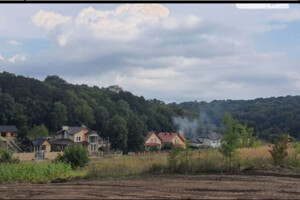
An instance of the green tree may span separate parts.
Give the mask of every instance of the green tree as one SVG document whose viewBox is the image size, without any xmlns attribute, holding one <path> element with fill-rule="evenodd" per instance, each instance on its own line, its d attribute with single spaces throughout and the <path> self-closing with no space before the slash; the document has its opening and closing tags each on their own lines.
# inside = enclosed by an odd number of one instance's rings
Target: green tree
<svg viewBox="0 0 300 200">
<path fill-rule="evenodd" d="M 98 130 L 102 130 L 104 125 L 104 122 L 109 118 L 109 114 L 106 108 L 102 106 L 100 106 L 95 109 L 95 115 L 96 129 Z"/>
<path fill-rule="evenodd" d="M 127 152 L 127 147 L 128 131 L 126 125 L 126 120 L 120 116 L 116 115 L 114 117 L 107 121 L 106 125 L 105 126 L 105 130 L 104 132 L 105 136 L 110 138 L 111 148 L 115 149 L 119 149 L 123 151 L 123 152 Z"/>
<path fill-rule="evenodd" d="M 223 118 L 223 122 L 225 125 L 225 133 L 221 139 L 221 146 L 220 151 L 222 154 L 226 159 L 228 163 L 229 168 L 231 168 L 233 159 L 234 159 L 237 154 L 236 149 L 240 147 L 240 143 L 241 139 L 240 135 L 236 130 L 235 126 L 235 122 L 234 120 L 229 113 L 226 113 Z"/>
<path fill-rule="evenodd" d="M 282 164 L 284 158 L 288 155 L 287 151 L 288 145 L 290 139 L 290 135 L 288 134 L 283 134 L 280 138 L 280 140 L 275 143 L 275 144 L 272 148 L 272 150 L 269 150 L 270 153 L 273 159 L 275 165 Z"/>
<path fill-rule="evenodd" d="M 139 151 L 143 149 L 144 147 L 144 139 L 147 133 L 147 129 L 146 125 L 142 119 L 141 119 L 136 115 L 132 113 L 129 118 L 127 123 L 128 131 L 128 138 L 127 142 L 128 150 L 131 151 Z"/>
<path fill-rule="evenodd" d="M 117 114 L 116 112 L 116 114 L 124 118 L 125 119 L 127 119 L 129 115 L 130 110 L 129 105 L 127 102 L 123 100 L 119 100 L 118 102 L 117 100 L 116 109 Z"/>
<path fill-rule="evenodd" d="M 49 137 L 49 132 L 47 128 L 44 124 L 43 124 L 39 126 L 35 126 L 29 131 L 28 136 L 30 139 L 41 138 L 45 138 Z"/>
<path fill-rule="evenodd" d="M 67 107 L 63 104 L 60 102 L 55 102 L 53 106 L 52 112 L 50 113 L 51 125 L 53 130 L 59 130 L 61 127 L 62 126 L 66 124 L 68 120 L 67 114 Z"/>
<path fill-rule="evenodd" d="M 0 124 L 7 124 L 9 120 L 11 120 L 13 118 L 15 110 L 15 103 L 14 99 L 10 95 L 6 93 L 2 94 L 0 92 Z"/>
<path fill-rule="evenodd" d="M 95 123 L 94 115 L 93 110 L 86 102 L 85 100 L 80 100 L 80 104 L 75 107 L 74 112 L 75 123 L 79 125 L 93 126 Z"/>
</svg>

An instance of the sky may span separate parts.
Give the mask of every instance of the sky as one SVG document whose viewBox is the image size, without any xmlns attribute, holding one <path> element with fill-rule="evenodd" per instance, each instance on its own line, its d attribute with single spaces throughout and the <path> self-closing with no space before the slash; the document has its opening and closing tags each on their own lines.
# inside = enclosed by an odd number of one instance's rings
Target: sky
<svg viewBox="0 0 300 200">
<path fill-rule="evenodd" d="M 102 87 L 107 87 L 111 85 L 118 85 L 136 95 L 151 99 L 156 98 L 166 102 L 201 101 L 207 101 L 229 99 L 250 99 L 294 95 L 300 94 L 300 24 L 300 5 L 294 4 L 288 9 L 238 9 L 235 4 L 1 4 L 0 9 L 0 72 L 5 71 L 42 80 L 48 75 L 57 75 L 71 83 Z"/>
</svg>

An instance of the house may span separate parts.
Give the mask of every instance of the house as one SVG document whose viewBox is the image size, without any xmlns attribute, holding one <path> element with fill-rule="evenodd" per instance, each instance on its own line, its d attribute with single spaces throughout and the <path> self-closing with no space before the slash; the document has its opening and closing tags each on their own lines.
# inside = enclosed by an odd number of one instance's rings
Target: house
<svg viewBox="0 0 300 200">
<path fill-rule="evenodd" d="M 151 131 L 151 133 L 150 131 L 145 139 L 145 148 L 148 149 L 151 147 L 155 146 L 159 148 L 160 149 L 163 145 L 167 143 L 171 143 L 175 146 L 180 146 L 185 148 L 185 145 L 186 139 L 183 134 L 176 133 L 162 132 L 161 132 L 157 134 L 155 132 Z"/>
<path fill-rule="evenodd" d="M 51 144 L 48 140 L 44 139 L 35 139 L 31 141 L 32 143 L 34 152 L 37 151 L 41 151 L 50 152 L 51 150 Z"/>
<path fill-rule="evenodd" d="M 15 140 L 18 135 L 18 128 L 17 130 L 16 126 L 2 125 L 0 127 L 0 131 L 1 139 L 6 140 Z"/>
<path fill-rule="evenodd" d="M 145 146 L 146 150 L 147 150 L 152 147 L 158 147 L 156 148 L 161 149 L 162 143 L 161 139 L 155 134 L 156 133 L 152 131 L 150 132 L 149 132 L 145 139 Z"/>
<path fill-rule="evenodd" d="M 186 139 L 183 134 L 175 133 L 164 132 L 160 132 L 158 135 L 158 136 L 161 140 L 162 141 L 162 145 L 164 145 L 166 143 L 171 143 L 175 146 L 179 146 L 185 148 L 185 145 Z"/>
<path fill-rule="evenodd" d="M 221 140 L 220 142 L 221 135 L 217 133 L 213 132 L 211 132 L 211 133 L 200 136 L 196 138 L 191 139 L 190 141 L 190 145 L 196 147 L 206 146 L 208 147 L 217 148 L 221 146 Z"/>
<path fill-rule="evenodd" d="M 85 148 L 90 155 L 93 154 L 97 154 L 98 150 L 99 147 L 103 146 L 104 143 L 102 138 L 100 137 L 98 132 L 92 130 L 83 125 L 78 127 L 68 126 L 63 126 L 61 130 L 56 133 L 56 140 L 52 141 L 52 146 L 53 150 L 57 151 L 61 151 L 62 150 L 67 146 L 76 144 L 81 145 Z"/>
</svg>

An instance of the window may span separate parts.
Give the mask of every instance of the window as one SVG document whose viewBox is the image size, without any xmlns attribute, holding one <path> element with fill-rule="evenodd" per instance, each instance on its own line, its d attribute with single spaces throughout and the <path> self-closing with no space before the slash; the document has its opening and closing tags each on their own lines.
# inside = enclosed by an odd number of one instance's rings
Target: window
<svg viewBox="0 0 300 200">
<path fill-rule="evenodd" d="M 97 144 L 92 144 L 91 147 L 91 151 L 97 151 Z"/>
<path fill-rule="evenodd" d="M 90 136 L 89 138 L 89 142 L 92 143 L 96 143 L 96 138 L 98 137 L 94 136 Z"/>
<path fill-rule="evenodd" d="M 76 136 L 76 141 L 79 142 L 81 141 L 81 137 L 79 135 L 77 138 Z"/>
</svg>

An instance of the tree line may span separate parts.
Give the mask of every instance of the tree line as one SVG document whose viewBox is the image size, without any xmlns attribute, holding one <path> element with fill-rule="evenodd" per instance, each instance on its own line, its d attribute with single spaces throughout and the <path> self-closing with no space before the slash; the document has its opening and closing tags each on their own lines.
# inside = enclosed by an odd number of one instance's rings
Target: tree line
<svg viewBox="0 0 300 200">
<path fill-rule="evenodd" d="M 172 103 L 168 105 L 174 108 L 181 108 L 199 114 L 203 118 L 204 124 L 206 124 L 220 128 L 224 131 L 224 128 L 222 124 L 222 117 L 227 111 L 231 114 L 233 118 L 238 120 L 241 123 L 253 128 L 254 134 L 260 138 L 266 141 L 272 142 L 276 141 L 279 137 L 285 133 L 289 133 L 291 135 L 291 139 L 300 139 L 300 96 L 287 96 L 285 97 L 258 98 L 253 100 L 215 100 L 209 103 L 201 101 L 202 102 L 195 101 L 179 103 L 180 104 Z"/>
<path fill-rule="evenodd" d="M 76 85 L 70 84 L 58 76 L 49 76 L 43 81 L 22 76 L 17 76 L 8 72 L 0 73 L 0 125 L 15 125 L 19 128 L 21 138 L 40 138 L 56 132 L 64 125 L 75 126 L 85 125 L 91 129 L 99 131 L 104 139 L 108 137 L 111 143 L 111 148 L 127 151 L 137 151 L 143 149 L 144 139 L 148 130 L 159 132 L 162 131 L 177 131 L 178 127 L 172 123 L 172 117 L 193 117 L 195 115 L 181 108 L 173 108 L 156 99 L 147 100 L 142 96 L 138 97 L 127 91 L 117 88 L 100 88 L 96 86 L 92 87 L 85 85 Z M 117 91 L 112 89 L 119 89 Z"/>
</svg>

